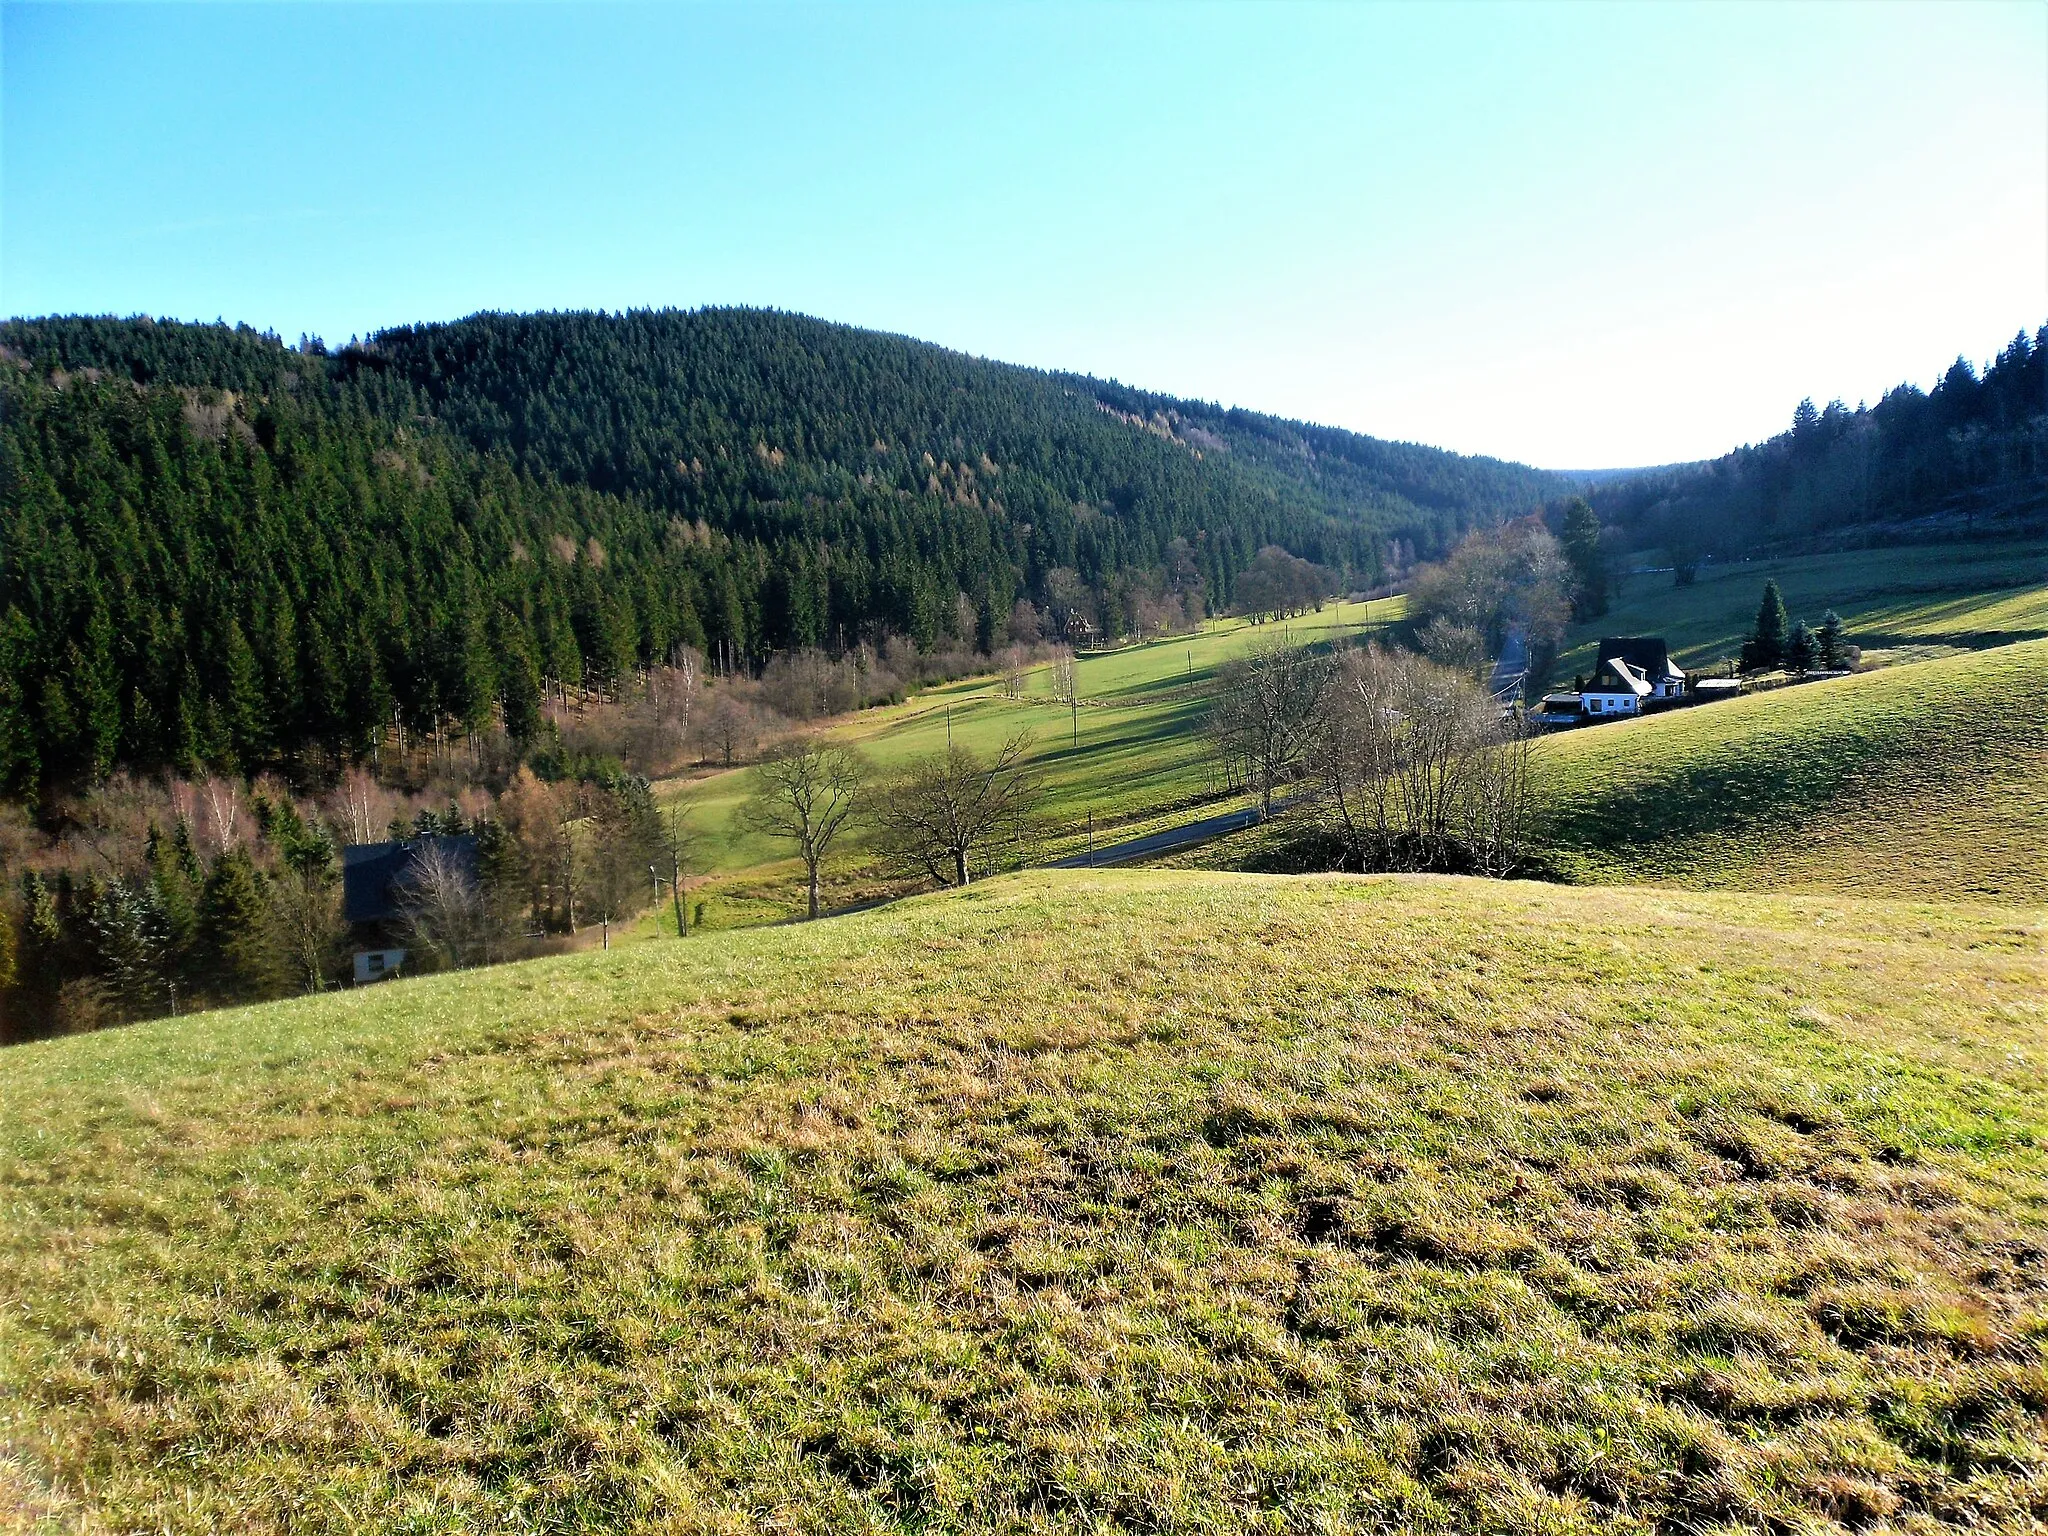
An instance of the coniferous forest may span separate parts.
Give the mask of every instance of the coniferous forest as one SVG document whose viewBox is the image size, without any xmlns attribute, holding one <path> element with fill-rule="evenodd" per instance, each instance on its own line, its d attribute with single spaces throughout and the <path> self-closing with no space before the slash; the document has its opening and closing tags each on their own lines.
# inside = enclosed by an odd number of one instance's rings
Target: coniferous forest
<svg viewBox="0 0 2048 1536">
<path fill-rule="evenodd" d="M 2048 522 L 2048 325 L 2030 335 L 2022 329 L 1983 371 L 1958 357 L 1930 390 L 1902 382 L 1873 405 L 1799 402 L 1787 431 L 1709 461 L 1613 476 L 1592 490 L 1591 499 L 1602 520 L 1635 545 L 1663 549 L 1681 570 L 1705 555 L 1738 556 L 1765 548 L 1808 549 L 2016 532 Z"/>
<path fill-rule="evenodd" d="M 1357 585 L 1377 579 L 1390 548 L 1424 556 L 1560 490 L 1554 475 L 969 359 L 932 346 L 774 312 L 480 316 L 453 325 L 400 328 L 332 353 L 235 327 L 92 319 L 11 322 L 1 328 L 0 789 L 19 796 L 129 768 L 252 772 L 316 749 L 333 764 L 366 751 L 383 730 L 476 730 L 495 717 L 517 738 L 533 730 L 545 690 L 604 685 L 687 644 L 734 671 L 780 651 L 902 636 L 919 648 L 999 640 L 1014 603 L 1078 581 L 1110 623 L 1147 572 L 1190 565 L 1215 610 L 1262 547 L 1279 546 Z"/>
</svg>

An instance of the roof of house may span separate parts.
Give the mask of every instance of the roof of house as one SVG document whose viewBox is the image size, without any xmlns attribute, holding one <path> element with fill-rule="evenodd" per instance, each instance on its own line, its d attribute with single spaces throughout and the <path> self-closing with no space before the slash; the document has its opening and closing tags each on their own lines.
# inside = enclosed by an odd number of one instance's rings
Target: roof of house
<svg viewBox="0 0 2048 1536">
<path fill-rule="evenodd" d="M 397 917 L 414 861 L 431 845 L 440 845 L 474 877 L 477 859 L 477 843 L 473 835 L 416 838 L 412 840 L 352 845 L 342 849 L 343 919 L 350 924 L 386 921 Z"/>
<path fill-rule="evenodd" d="M 1627 661 L 1617 656 L 1603 659 L 1584 691 L 1590 694 L 1608 694 L 1628 692 L 1642 698 L 1652 692 L 1651 686 L 1642 673 Z M 1602 673 L 1614 679 L 1614 686 L 1608 686 L 1603 680 Z"/>
<path fill-rule="evenodd" d="M 1671 661 L 1666 641 L 1660 637 L 1605 637 L 1600 642 L 1595 666 L 1617 659 L 1624 661 L 1637 672 L 1652 681 L 1683 680 L 1685 673 Z"/>
</svg>

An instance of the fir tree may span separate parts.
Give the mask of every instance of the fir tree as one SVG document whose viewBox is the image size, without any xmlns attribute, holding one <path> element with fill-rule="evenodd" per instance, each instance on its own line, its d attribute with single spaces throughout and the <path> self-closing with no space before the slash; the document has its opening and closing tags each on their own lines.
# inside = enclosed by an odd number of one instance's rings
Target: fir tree
<svg viewBox="0 0 2048 1536">
<path fill-rule="evenodd" d="M 1584 497 L 1574 497 L 1565 505 L 1560 536 L 1561 549 L 1573 572 L 1572 603 L 1575 617 L 1582 621 L 1606 613 L 1608 606 L 1608 577 L 1600 544 L 1601 530 L 1599 517 Z"/>
<path fill-rule="evenodd" d="M 222 666 L 225 696 L 223 701 L 226 731 L 235 761 L 251 771 L 268 757 L 269 733 L 262 682 L 256 659 L 237 620 L 228 620 L 222 646 Z"/>
<path fill-rule="evenodd" d="M 34 1016 L 47 1016 L 53 1005 L 65 974 L 64 935 L 56 895 L 39 872 L 32 869 L 22 875 L 21 941 L 16 962 L 18 983 L 30 1006 L 28 1011 Z"/>
<path fill-rule="evenodd" d="M 1787 613 L 1776 580 L 1768 580 L 1765 586 L 1752 633 L 1743 645 L 1741 663 L 1743 671 L 1757 672 L 1768 671 L 1780 665 L 1783 660 L 1788 628 Z"/>
<path fill-rule="evenodd" d="M 38 733 L 27 682 L 35 641 L 26 615 L 11 607 L 0 620 L 0 792 L 31 797 L 42 778 L 41 756 L 38 747 Z"/>
<path fill-rule="evenodd" d="M 281 989 L 280 966 L 270 930 L 268 906 L 259 872 L 245 850 L 231 848 L 219 855 L 205 885 L 200 907 L 199 924 L 203 979 L 209 993 L 220 1002 L 254 1000 L 277 995 Z"/>
<path fill-rule="evenodd" d="M 1816 636 L 1818 663 L 1822 670 L 1842 670 L 1847 664 L 1845 626 L 1838 613 L 1831 609 L 1826 612 Z"/>
<path fill-rule="evenodd" d="M 1793 625 L 1785 645 L 1783 655 L 1784 664 L 1789 670 L 1803 674 L 1813 669 L 1818 658 L 1818 649 L 1813 635 L 1803 619 Z"/>
</svg>

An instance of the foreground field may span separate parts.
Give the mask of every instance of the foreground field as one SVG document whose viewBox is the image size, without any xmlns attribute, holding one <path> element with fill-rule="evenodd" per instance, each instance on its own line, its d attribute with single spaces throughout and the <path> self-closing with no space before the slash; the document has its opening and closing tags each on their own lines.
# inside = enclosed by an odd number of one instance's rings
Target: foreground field
<svg viewBox="0 0 2048 1536">
<path fill-rule="evenodd" d="M 1617 584 L 1609 614 L 1569 632 L 1552 676 L 1567 680 L 1592 668 L 1602 635 L 1655 635 L 1667 638 L 1678 661 L 1694 670 L 1733 660 L 1751 629 L 1765 581 L 1778 580 L 1791 615 L 1817 627 L 1829 607 L 1839 612 L 1872 666 L 1906 662 L 2048 637 L 2048 544 L 2032 540 L 1908 546 L 1703 566 L 1692 587 L 1676 588 L 1669 572 L 1624 576 Z"/>
<path fill-rule="evenodd" d="M 16 1048 L 0 1088 L 0 1489 L 94 1529 L 326 1531 L 1011 1529 L 1613 1531 L 2036 1529 L 2048 1510 L 2048 1129 L 2040 927 L 2010 910 L 1409 879 L 1287 881 L 1158 874 L 1022 876 L 828 923 L 561 959 Z"/>
<path fill-rule="evenodd" d="M 2048 639 L 1760 694 L 1631 722 L 1570 732 L 1541 742 L 1536 756 L 1540 835 L 1560 863 L 1580 879 L 1768 889 L 1829 889 L 1860 894 L 2048 903 Z"/>
</svg>

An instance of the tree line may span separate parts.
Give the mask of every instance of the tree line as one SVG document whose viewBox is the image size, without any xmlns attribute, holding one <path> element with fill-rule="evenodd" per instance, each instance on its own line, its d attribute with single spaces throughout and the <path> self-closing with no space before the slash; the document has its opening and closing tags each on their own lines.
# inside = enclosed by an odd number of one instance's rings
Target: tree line
<svg viewBox="0 0 2048 1536">
<path fill-rule="evenodd" d="M 1959 356 L 1930 388 L 1901 382 L 1873 405 L 1800 401 L 1785 432 L 1707 462 L 1621 476 L 1596 486 L 1589 493 L 1599 518 L 1637 548 L 1664 548 L 1683 583 L 1704 557 L 1739 555 L 1757 548 L 1911 533 L 1914 522 L 1938 517 L 1940 533 L 1966 535 L 2040 522 L 2048 512 L 2048 325 L 2030 335 L 2022 329 L 1983 370 Z"/>
<path fill-rule="evenodd" d="M 126 782 L 100 798 L 71 835 L 72 861 L 23 868 L 0 907 L 0 1042 L 92 1029 L 150 1017 L 325 990 L 348 981 L 351 944 L 342 911 L 341 853 L 347 843 L 402 839 L 427 852 L 401 902 L 399 933 L 417 969 L 457 968 L 547 952 L 589 928 L 608 930 L 643 910 L 656 893 L 649 866 L 687 875 L 697 845 L 686 820 L 658 811 L 646 780 L 625 774 L 549 784 L 522 767 L 498 796 L 435 806 L 394 796 L 366 773 L 353 773 L 322 802 L 299 799 L 278 781 Z M 467 839 L 475 854 L 457 870 L 435 854 L 452 839 Z"/>
</svg>

